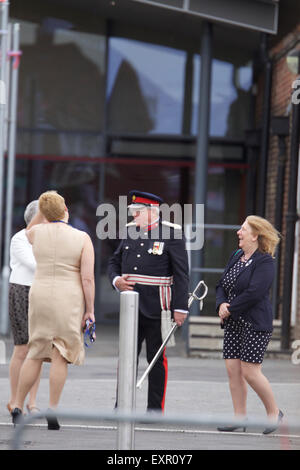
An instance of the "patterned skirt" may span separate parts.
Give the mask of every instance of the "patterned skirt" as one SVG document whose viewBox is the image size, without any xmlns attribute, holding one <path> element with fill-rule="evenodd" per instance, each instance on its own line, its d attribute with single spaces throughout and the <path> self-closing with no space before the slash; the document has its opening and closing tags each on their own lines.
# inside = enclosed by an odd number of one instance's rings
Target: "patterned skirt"
<svg viewBox="0 0 300 470">
<path fill-rule="evenodd" d="M 22 345 L 28 343 L 28 307 L 29 303 L 28 298 L 29 294 L 30 286 L 27 286 L 16 284 L 9 283 L 9 314 L 13 337 L 14 345 Z"/>
<path fill-rule="evenodd" d="M 262 363 L 268 345 L 272 335 L 272 332 L 264 331 L 255 331 L 249 321 L 245 321 L 241 316 L 235 321 L 230 316 L 226 322 L 224 332 L 223 355 L 223 359 L 240 359 L 241 361 L 255 363 Z"/>
</svg>

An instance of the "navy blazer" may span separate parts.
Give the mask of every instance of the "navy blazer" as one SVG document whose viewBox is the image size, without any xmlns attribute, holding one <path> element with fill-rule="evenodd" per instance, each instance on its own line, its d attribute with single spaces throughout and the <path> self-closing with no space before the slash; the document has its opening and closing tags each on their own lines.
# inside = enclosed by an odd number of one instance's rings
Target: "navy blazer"
<svg viewBox="0 0 300 470">
<path fill-rule="evenodd" d="M 233 291 L 236 297 L 232 300 L 228 309 L 233 319 L 236 320 L 241 316 L 252 323 L 254 330 L 259 331 L 267 331 L 271 332 L 273 328 L 273 315 L 271 303 L 269 297 L 269 292 L 274 278 L 275 268 L 274 259 L 268 254 L 259 252 L 257 249 L 250 259 L 239 272 Z M 221 282 L 228 271 L 239 259 L 243 253 L 242 249 L 233 252 L 219 282 L 216 287 L 216 308 L 218 313 L 220 304 L 229 302 Z"/>
</svg>

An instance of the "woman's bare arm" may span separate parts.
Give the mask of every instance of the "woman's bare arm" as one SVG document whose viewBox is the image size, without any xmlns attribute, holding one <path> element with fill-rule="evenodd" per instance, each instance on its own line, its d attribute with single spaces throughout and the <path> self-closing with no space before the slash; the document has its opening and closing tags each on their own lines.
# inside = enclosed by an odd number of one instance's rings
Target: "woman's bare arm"
<svg viewBox="0 0 300 470">
<path fill-rule="evenodd" d="M 85 299 L 85 312 L 83 317 L 82 326 L 85 326 L 85 321 L 88 319 L 95 321 L 94 310 L 95 293 L 94 270 L 95 257 L 94 252 L 94 248 L 90 237 L 86 234 L 86 239 L 84 245 L 81 258 L 81 269 L 80 267 L 82 285 Z"/>
</svg>

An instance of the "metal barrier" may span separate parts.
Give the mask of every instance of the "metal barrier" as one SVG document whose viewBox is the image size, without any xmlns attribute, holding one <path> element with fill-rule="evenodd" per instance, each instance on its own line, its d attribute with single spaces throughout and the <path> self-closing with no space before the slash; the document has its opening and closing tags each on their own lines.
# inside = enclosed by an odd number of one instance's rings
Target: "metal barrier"
<svg viewBox="0 0 300 470">
<path fill-rule="evenodd" d="M 114 412 L 101 411 L 97 412 L 77 412 L 73 410 L 56 411 L 56 415 L 58 419 L 62 418 L 71 419 L 85 419 L 91 421 L 110 421 L 123 424 L 131 423 L 133 427 L 135 423 L 152 424 L 163 424 L 199 427 L 200 426 L 230 426 L 247 427 L 247 429 L 263 429 L 270 426 L 270 421 L 255 416 L 246 420 L 233 420 L 232 416 L 225 415 L 220 415 L 198 414 L 194 413 L 190 415 L 185 414 L 181 415 L 163 415 L 160 413 L 135 413 L 121 412 L 118 410 Z M 38 419 L 49 416 L 53 416 L 53 413 L 49 414 L 49 410 L 34 414 L 30 414 L 24 418 L 23 422 L 17 425 L 11 445 L 12 449 L 16 450 L 20 448 L 21 435 L 27 425 Z M 282 435 L 289 436 L 288 430 L 296 429 L 300 430 L 300 421 L 289 419 L 288 424 L 285 418 L 279 426 L 277 430 L 282 431 Z"/>
<path fill-rule="evenodd" d="M 9 3 L 4 1 L 0 5 L 0 19 L 1 23 L 0 28 L 0 77 L 1 92 L 0 113 L 0 215 L 1 213 L 0 222 L 0 246 L 2 247 L 2 222 L 3 218 L 2 215 L 4 196 L 4 179 L 5 171 L 4 158 L 6 147 L 6 127 L 5 123 L 7 112 L 8 91 L 7 88 L 7 65 L 8 37 Z M 0 268 L 2 265 L 2 249 L 0 251 Z"/>
<path fill-rule="evenodd" d="M 11 79 L 9 96 L 8 117 L 9 126 L 8 127 L 7 170 L 6 183 L 6 211 L 4 238 L 4 255 L 2 272 L 1 293 L 0 324 L 0 330 L 2 334 L 7 335 L 9 328 L 8 302 L 9 290 L 9 277 L 10 273 L 9 262 L 9 256 L 12 227 L 13 211 L 14 189 L 15 158 L 16 138 L 17 109 L 18 75 L 18 67 L 20 55 L 19 46 L 20 25 L 15 22 L 10 29 L 6 23 L 6 36 L 11 28 L 12 40 L 12 51 L 5 51 L 5 59 L 7 55 L 11 59 Z M 6 137 L 3 130 L 5 126 L 5 109 L 0 112 L 0 125 L 3 129 L 0 133 L 0 160 L 4 158 L 5 141 Z M 2 168 L 0 171 L 0 194 L 3 193 L 4 172 Z M 0 196 L 0 213 L 2 218 L 2 196 Z M 2 41 L 5 49 L 7 45 L 3 35 Z M 1 232 L 0 234 L 0 247 L 1 245 Z M 0 105 L 0 109 L 4 106 Z M 6 3 L 5 1 L 3 9 Z"/>
<path fill-rule="evenodd" d="M 0 340 L 0 364 L 6 364 L 6 346 L 4 341 L 2 340 Z"/>
</svg>

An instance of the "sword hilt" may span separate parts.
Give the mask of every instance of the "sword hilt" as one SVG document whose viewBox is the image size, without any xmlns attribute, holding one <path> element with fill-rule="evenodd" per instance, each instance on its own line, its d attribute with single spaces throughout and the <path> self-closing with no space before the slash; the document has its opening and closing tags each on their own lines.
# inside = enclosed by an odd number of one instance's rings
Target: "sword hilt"
<svg viewBox="0 0 300 470">
<path fill-rule="evenodd" d="M 204 281 L 202 279 L 197 285 L 193 292 L 189 294 L 188 307 L 190 308 L 194 300 L 198 300 L 200 303 L 199 307 L 201 312 L 203 305 L 203 300 L 206 296 L 208 292 L 208 288 Z M 199 297 L 197 296 L 197 292 L 200 287 L 201 286 L 205 287 L 204 288 L 204 292 L 203 295 Z"/>
</svg>

